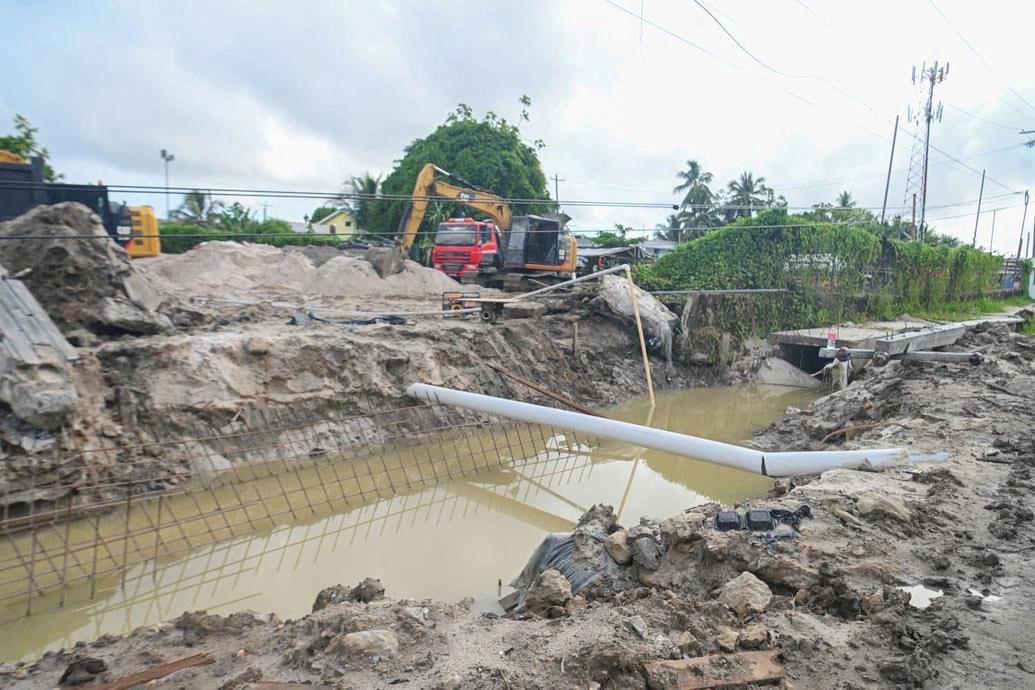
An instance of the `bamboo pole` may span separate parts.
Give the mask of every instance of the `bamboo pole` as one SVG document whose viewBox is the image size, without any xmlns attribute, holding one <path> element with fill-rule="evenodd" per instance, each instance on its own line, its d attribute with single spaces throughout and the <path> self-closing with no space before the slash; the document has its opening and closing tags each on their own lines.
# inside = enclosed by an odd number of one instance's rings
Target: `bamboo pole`
<svg viewBox="0 0 1035 690">
<path fill-rule="evenodd" d="M 650 403 L 653 409 L 656 403 L 652 379 L 652 375 L 646 345 L 636 294 L 636 289 L 631 274 L 631 268 L 626 264 L 626 274 L 628 287 L 632 303 L 639 340 Z"/>
</svg>

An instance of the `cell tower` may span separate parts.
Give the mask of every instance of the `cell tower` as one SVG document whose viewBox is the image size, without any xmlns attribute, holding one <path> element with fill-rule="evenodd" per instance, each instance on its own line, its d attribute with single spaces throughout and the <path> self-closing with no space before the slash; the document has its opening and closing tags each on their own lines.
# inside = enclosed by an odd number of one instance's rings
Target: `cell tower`
<svg viewBox="0 0 1035 690">
<path fill-rule="evenodd" d="M 912 73 L 912 83 L 918 87 L 917 103 L 909 107 L 907 118 L 914 126 L 914 136 L 910 161 L 906 182 L 904 205 L 907 208 L 913 205 L 914 218 L 913 239 L 917 238 L 917 226 L 923 234 L 925 217 L 931 121 L 935 119 L 941 122 L 942 110 L 942 103 L 934 104 L 934 87 L 945 79 L 949 71 L 949 65 L 940 66 L 936 60 L 932 67 L 927 67 L 925 62 L 919 71 L 914 67 Z M 919 227 L 914 223 L 917 204 L 920 211 Z"/>
</svg>

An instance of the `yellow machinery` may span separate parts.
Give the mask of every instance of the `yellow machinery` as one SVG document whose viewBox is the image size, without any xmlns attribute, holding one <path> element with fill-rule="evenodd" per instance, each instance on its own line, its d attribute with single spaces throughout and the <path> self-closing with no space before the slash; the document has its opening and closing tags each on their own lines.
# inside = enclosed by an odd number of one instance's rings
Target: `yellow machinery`
<svg viewBox="0 0 1035 690">
<path fill-rule="evenodd" d="M 153 208 L 149 206 L 128 207 L 131 222 L 125 248 L 128 254 L 133 257 L 147 257 L 158 256 L 161 251 L 158 225 Z M 123 227 L 120 225 L 120 236 Z"/>
<path fill-rule="evenodd" d="M 25 164 L 26 162 L 23 158 L 7 150 L 0 150 L 0 163 Z"/>
<path fill-rule="evenodd" d="M 501 197 L 479 188 L 443 170 L 432 163 L 427 163 L 421 170 L 417 177 L 412 197 L 400 222 L 396 242 L 403 253 L 408 253 L 414 242 L 431 197 L 438 197 L 457 201 L 472 209 L 485 214 L 494 220 L 498 228 L 504 232 L 509 230 L 512 220 L 510 207 Z M 457 184 L 436 180 L 436 174 L 442 175 Z"/>
<path fill-rule="evenodd" d="M 438 226 L 432 258 L 435 267 L 463 282 L 477 281 L 485 286 L 516 288 L 526 278 L 535 277 L 546 282 L 573 276 L 577 263 L 577 242 L 564 226 L 567 217 L 512 216 L 511 209 L 504 199 L 428 162 L 421 170 L 417 177 L 412 197 L 400 220 L 395 244 L 405 256 L 413 245 L 431 199 L 437 197 L 458 202 L 489 217 L 491 222 L 468 219 L 452 219 Z"/>
</svg>

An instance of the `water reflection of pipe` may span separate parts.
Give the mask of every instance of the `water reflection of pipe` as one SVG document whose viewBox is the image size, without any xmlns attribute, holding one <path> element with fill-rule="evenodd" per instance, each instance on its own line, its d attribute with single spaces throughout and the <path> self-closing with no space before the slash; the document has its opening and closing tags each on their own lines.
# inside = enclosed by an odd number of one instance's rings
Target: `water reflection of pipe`
<svg viewBox="0 0 1035 690">
<path fill-rule="evenodd" d="M 504 417 L 613 439 L 764 475 L 777 477 L 819 472 L 839 467 L 852 468 L 868 463 L 874 467 L 906 459 L 906 452 L 900 448 L 832 451 L 764 452 L 730 444 L 604 418 L 590 417 L 568 411 L 423 384 L 413 384 L 407 388 L 408 395 L 433 402 L 475 410 Z M 916 457 L 911 460 L 945 460 L 946 454 L 936 456 Z"/>
</svg>

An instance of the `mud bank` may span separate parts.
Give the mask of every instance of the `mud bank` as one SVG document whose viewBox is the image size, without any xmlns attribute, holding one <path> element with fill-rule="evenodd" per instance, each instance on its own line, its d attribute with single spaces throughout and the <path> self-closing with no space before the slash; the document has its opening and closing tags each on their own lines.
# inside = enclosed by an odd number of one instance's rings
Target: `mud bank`
<svg viewBox="0 0 1035 690">
<path fill-rule="evenodd" d="M 320 596 L 321 609 L 300 620 L 282 621 L 271 615 L 236 614 L 226 617 L 189 613 L 167 624 L 140 629 L 125 638 L 104 638 L 21 667 L 4 666 L 3 687 L 53 687 L 74 658 L 103 660 L 102 678 L 115 678 L 203 651 L 213 663 L 177 672 L 165 682 L 200 687 L 245 687 L 260 680 L 324 683 L 333 687 L 623 687 L 676 687 L 685 667 L 703 667 L 694 677 L 730 678 L 753 671 L 745 651 L 772 652 L 765 667 L 778 686 L 804 688 L 939 687 L 1029 687 L 1035 684 L 1035 648 L 1029 635 L 1035 582 L 1030 570 L 1034 449 L 1029 430 L 1035 407 L 1035 339 L 997 329 L 968 335 L 960 345 L 983 350 L 984 364 L 895 364 L 872 370 L 846 389 L 789 414 L 755 439 L 762 447 L 800 448 L 902 445 L 921 452 L 950 451 L 948 463 L 871 472 L 838 470 L 778 483 L 771 498 L 738 506 L 795 511 L 801 522 L 765 532 L 715 530 L 716 505 L 701 506 L 669 518 L 621 528 L 609 507 L 597 506 L 584 516 L 573 534 L 574 561 L 597 572 L 596 580 L 576 593 L 556 570 L 530 574 L 523 610 L 503 616 L 477 613 L 467 604 L 384 599 L 374 584 L 336 588 Z M 920 585 L 942 594 L 918 609 L 904 588 Z M 702 666 L 691 658 L 719 654 Z"/>
</svg>

